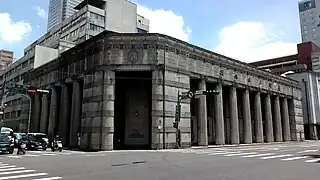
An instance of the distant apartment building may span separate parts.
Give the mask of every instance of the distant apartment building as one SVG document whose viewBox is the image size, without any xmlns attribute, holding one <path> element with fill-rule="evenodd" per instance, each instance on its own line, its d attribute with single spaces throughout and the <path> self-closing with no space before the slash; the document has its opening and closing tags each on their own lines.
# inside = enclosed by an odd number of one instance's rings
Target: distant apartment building
<svg viewBox="0 0 320 180">
<path fill-rule="evenodd" d="M 303 0 L 298 3 L 300 21 L 301 35 L 302 42 L 306 42 L 311 41 L 320 46 L 320 0 Z"/>
<path fill-rule="evenodd" d="M 24 49 L 24 56 L 9 66 L 5 73 L 0 74 L 0 86 L 18 83 L 23 84 L 24 76 L 31 70 L 49 62 L 58 57 L 61 53 L 90 38 L 106 30 L 129 33 L 145 33 L 149 32 L 149 20 L 137 14 L 137 5 L 126 0 L 94 0 L 86 1 L 86 0 L 75 7 L 76 11 L 73 15 L 57 25 L 53 26 L 48 32 Z M 28 111 L 28 100 L 18 95 L 10 96 L 5 99 L 7 106 L 4 112 L 7 125 L 13 128 L 17 128 L 24 131 L 27 127 L 16 127 L 18 121 L 24 121 L 28 119 L 28 117 L 24 117 L 21 112 L 24 110 Z"/>
<path fill-rule="evenodd" d="M 0 70 L 5 70 L 5 68 L 9 66 L 13 61 L 13 52 L 5 50 L 0 50 Z"/>
<path fill-rule="evenodd" d="M 296 73 L 297 72 L 303 72 L 308 70 L 319 69 L 320 72 L 320 59 L 319 61 L 319 65 L 314 64 L 316 61 L 317 56 L 316 55 L 320 53 L 320 49 L 317 45 L 312 42 L 305 42 L 297 45 L 297 47 L 298 53 L 292 55 L 280 57 L 249 63 L 249 64 L 258 68 L 259 69 L 263 69 L 277 75 L 280 75 L 287 72 L 291 71 Z"/>
<path fill-rule="evenodd" d="M 75 11 L 76 13 L 76 9 L 73 9 L 83 0 L 51 0 L 49 1 L 48 20 L 47 29 L 49 30 L 56 25 L 63 22 L 65 20 L 72 16 Z"/>
</svg>

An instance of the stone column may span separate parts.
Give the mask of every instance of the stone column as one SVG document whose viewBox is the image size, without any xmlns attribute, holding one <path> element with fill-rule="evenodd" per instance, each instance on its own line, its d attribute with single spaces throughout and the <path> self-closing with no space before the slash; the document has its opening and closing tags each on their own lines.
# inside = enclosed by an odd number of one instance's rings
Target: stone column
<svg viewBox="0 0 320 180">
<path fill-rule="evenodd" d="M 283 98 L 282 101 L 281 106 L 282 104 L 281 112 L 282 116 L 283 130 L 283 137 L 284 141 L 291 141 L 291 139 L 290 126 L 288 105 L 287 98 Z"/>
<path fill-rule="evenodd" d="M 115 78 L 115 72 L 111 71 L 105 71 L 104 75 L 103 96 L 103 111 L 105 112 L 102 121 L 102 142 L 101 149 L 104 150 L 113 150 L 114 129 L 114 115 L 115 107 L 114 109 L 115 93 L 115 81 L 114 76 Z"/>
<path fill-rule="evenodd" d="M 256 142 L 258 143 L 262 143 L 264 142 L 263 129 L 262 116 L 261 105 L 261 101 L 260 92 L 257 92 L 255 95 L 254 103 L 255 115 L 255 130 Z"/>
<path fill-rule="evenodd" d="M 244 129 L 244 143 L 248 144 L 252 143 L 252 130 L 251 119 L 250 104 L 249 89 L 245 89 L 244 93 L 243 94 L 243 111 Z"/>
<path fill-rule="evenodd" d="M 237 92 L 236 87 L 232 86 L 230 89 L 230 96 L 229 101 L 230 109 L 231 127 L 231 144 L 239 144 L 239 122 L 238 115 L 237 98 Z"/>
<path fill-rule="evenodd" d="M 62 92 L 60 104 L 60 110 L 59 127 L 59 133 L 63 140 L 64 145 L 67 146 L 68 146 L 69 139 L 68 138 L 69 129 L 70 119 L 70 110 L 69 93 L 69 89 L 67 85 L 65 83 L 62 87 Z"/>
<path fill-rule="evenodd" d="M 57 119 L 58 119 L 57 114 L 57 109 L 59 105 L 57 104 L 58 102 L 57 88 L 53 87 L 51 93 L 50 105 L 49 118 L 48 131 L 48 135 L 51 139 L 54 135 L 54 131 Z"/>
<path fill-rule="evenodd" d="M 208 139 L 207 120 L 207 109 L 206 100 L 206 96 L 200 96 L 197 102 L 198 102 L 197 110 L 198 116 L 198 125 L 199 129 L 198 134 L 198 142 L 199 146 L 207 146 L 208 144 Z M 206 90 L 206 81 L 203 79 L 201 79 L 199 83 L 198 88 L 200 90 Z"/>
<path fill-rule="evenodd" d="M 214 116 L 216 123 L 216 128 L 215 130 L 216 134 L 215 139 L 216 137 L 216 144 L 219 145 L 224 145 L 225 143 L 224 123 L 223 105 L 223 100 L 222 84 L 218 83 L 215 89 L 215 90 L 220 92 L 219 94 L 215 96 L 214 101 L 215 99 L 214 113 L 215 111 Z"/>
<path fill-rule="evenodd" d="M 273 129 L 272 115 L 271 104 L 270 94 L 267 94 L 265 98 L 265 116 L 266 132 L 266 136 L 267 142 L 274 142 Z"/>
<path fill-rule="evenodd" d="M 36 93 L 34 99 L 34 104 L 35 102 L 34 109 L 35 107 L 34 112 L 34 116 L 32 126 L 32 132 L 39 132 L 40 121 L 41 111 L 41 98 L 39 93 Z"/>
<path fill-rule="evenodd" d="M 77 81 L 73 81 L 72 103 L 71 108 L 71 118 L 70 127 L 69 144 L 71 148 L 74 148 L 78 146 L 78 135 L 81 123 L 81 110 L 82 106 L 81 101 L 81 93 L 82 89 L 80 87 L 80 83 Z"/>
<path fill-rule="evenodd" d="M 43 133 L 47 133 L 48 131 L 48 126 L 49 110 L 49 99 L 47 94 L 43 94 L 42 99 L 41 117 L 40 126 L 40 132 Z"/>
<path fill-rule="evenodd" d="M 276 142 L 280 142 L 283 141 L 282 134 L 281 116 L 280 109 L 280 105 L 279 98 L 277 95 L 274 100 L 274 107 L 273 105 L 274 111 L 274 132 L 275 140 Z"/>
</svg>

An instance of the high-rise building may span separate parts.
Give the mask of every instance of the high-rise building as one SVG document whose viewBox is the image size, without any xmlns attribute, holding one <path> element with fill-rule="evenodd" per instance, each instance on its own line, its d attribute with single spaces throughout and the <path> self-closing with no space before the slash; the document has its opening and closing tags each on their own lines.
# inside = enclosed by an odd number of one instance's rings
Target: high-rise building
<svg viewBox="0 0 320 180">
<path fill-rule="evenodd" d="M 4 70 L 7 66 L 11 64 L 13 60 L 13 52 L 5 50 L 0 50 L 0 70 Z"/>
<path fill-rule="evenodd" d="M 317 46 L 320 46 L 320 0 L 303 0 L 298 3 L 300 20 L 301 36 L 302 42 L 306 42 L 310 41 L 314 42 Z"/>
<path fill-rule="evenodd" d="M 73 9 L 83 0 L 50 0 L 49 5 L 48 20 L 47 29 L 49 30 L 54 26 L 62 22 L 66 19 L 70 17 L 75 11 L 76 13 L 76 9 Z"/>
</svg>

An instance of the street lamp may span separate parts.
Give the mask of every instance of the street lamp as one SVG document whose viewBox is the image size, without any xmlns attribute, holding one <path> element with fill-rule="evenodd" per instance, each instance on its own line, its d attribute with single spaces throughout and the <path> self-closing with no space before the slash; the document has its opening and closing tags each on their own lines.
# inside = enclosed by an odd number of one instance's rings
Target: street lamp
<svg viewBox="0 0 320 180">
<path fill-rule="evenodd" d="M 22 96 L 26 97 L 29 101 L 29 109 L 28 118 L 27 133 L 29 133 L 30 129 L 31 114 L 32 102 L 32 100 L 28 95 L 24 94 L 19 94 Z"/>
</svg>

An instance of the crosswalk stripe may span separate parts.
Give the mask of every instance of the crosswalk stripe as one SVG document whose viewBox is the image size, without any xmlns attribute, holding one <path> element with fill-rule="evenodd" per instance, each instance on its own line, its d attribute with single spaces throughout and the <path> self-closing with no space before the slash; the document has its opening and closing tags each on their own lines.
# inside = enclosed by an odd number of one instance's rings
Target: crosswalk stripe
<svg viewBox="0 0 320 180">
<path fill-rule="evenodd" d="M 287 161 L 295 160 L 307 158 L 309 156 L 301 156 L 299 157 L 295 157 L 283 159 L 280 160 Z"/>
<path fill-rule="evenodd" d="M 1 166 L 0 169 L 12 168 L 17 167 L 13 165 L 9 165 L 7 166 Z"/>
<path fill-rule="evenodd" d="M 62 177 L 48 177 L 48 178 L 34 179 L 32 180 L 53 180 L 62 179 Z"/>
<path fill-rule="evenodd" d="M 36 173 L 34 174 L 28 174 L 20 175 L 12 176 L 0 177 L 0 180 L 5 180 L 14 179 L 25 178 L 29 177 L 44 176 L 48 174 L 46 173 Z"/>
<path fill-rule="evenodd" d="M 319 150 L 306 150 L 304 151 L 298 152 L 299 154 L 304 153 L 313 152 L 317 152 Z"/>
<path fill-rule="evenodd" d="M 218 155 L 231 154 L 236 153 L 234 154 L 239 153 L 241 153 L 241 151 L 237 151 L 233 152 L 223 152 L 211 153 L 207 155 Z"/>
<path fill-rule="evenodd" d="M 13 158 L 21 158 L 21 156 L 8 156 L 6 157 Z"/>
<path fill-rule="evenodd" d="M 29 154 L 24 155 L 26 156 L 33 157 L 37 157 L 41 155 Z"/>
<path fill-rule="evenodd" d="M 4 172 L 0 172 L 0 176 L 1 175 L 16 174 L 23 173 L 36 172 L 34 171 L 36 170 L 23 170 L 19 171 L 14 171 Z"/>
<path fill-rule="evenodd" d="M 0 172 L 5 171 L 19 170 L 22 170 L 26 168 L 23 167 L 20 167 L 16 168 L 10 168 L 4 169 L 0 169 Z"/>
<path fill-rule="evenodd" d="M 314 159 L 305 161 L 307 163 L 314 163 L 320 161 L 320 158 L 318 158 Z"/>
<path fill-rule="evenodd" d="M 228 157 L 231 156 L 237 156 L 248 155 L 252 155 L 257 153 L 255 152 L 251 152 L 253 153 L 241 153 L 235 154 L 231 154 L 223 155 Z"/>
<path fill-rule="evenodd" d="M 257 154 L 253 155 L 243 156 L 241 157 L 247 158 L 256 157 L 269 156 L 274 155 L 274 153 L 268 153 L 264 154 Z"/>
<path fill-rule="evenodd" d="M 41 155 L 48 156 L 54 156 L 58 154 L 46 153 Z"/>
<path fill-rule="evenodd" d="M 259 158 L 264 160 L 268 159 L 272 159 L 284 157 L 292 156 L 292 154 L 288 154 L 284 155 L 280 155 L 274 156 L 270 156 Z"/>
<path fill-rule="evenodd" d="M 3 166 L 8 166 L 10 164 L 2 164 L 1 162 L 0 167 Z"/>
</svg>

